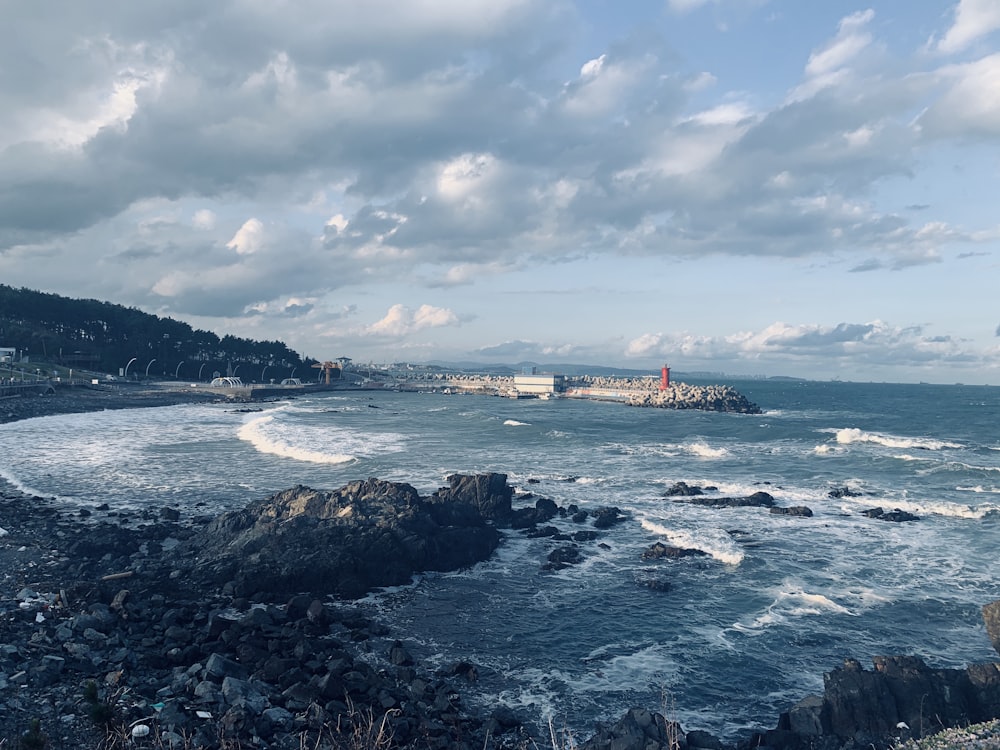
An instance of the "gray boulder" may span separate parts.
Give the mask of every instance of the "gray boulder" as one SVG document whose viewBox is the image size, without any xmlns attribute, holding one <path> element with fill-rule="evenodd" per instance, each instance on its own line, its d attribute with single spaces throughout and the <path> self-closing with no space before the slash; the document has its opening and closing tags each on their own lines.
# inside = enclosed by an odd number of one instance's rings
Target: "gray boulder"
<svg viewBox="0 0 1000 750">
<path fill-rule="evenodd" d="M 297 486 L 217 518 L 188 543 L 197 557 L 192 574 L 195 580 L 220 586 L 230 584 L 238 596 L 261 594 L 285 599 L 297 593 L 330 594 L 353 598 L 379 587 L 407 583 L 416 572 L 453 570 L 467 567 L 488 558 L 499 544 L 500 534 L 484 517 L 480 509 L 502 516 L 509 505 L 510 489 L 503 474 L 453 478 L 451 487 L 426 500 L 409 484 L 371 479 L 353 482 L 333 492 Z"/>
<path fill-rule="evenodd" d="M 987 634 L 995 650 L 1000 651 L 1000 600 L 996 600 L 982 607 L 982 614 Z"/>
<path fill-rule="evenodd" d="M 612 725 L 599 726 L 595 735 L 580 746 L 580 750 L 686 750 L 687 746 L 686 738 L 679 724 L 668 720 L 659 713 L 653 713 L 641 708 L 632 708 L 623 717 Z"/>
</svg>

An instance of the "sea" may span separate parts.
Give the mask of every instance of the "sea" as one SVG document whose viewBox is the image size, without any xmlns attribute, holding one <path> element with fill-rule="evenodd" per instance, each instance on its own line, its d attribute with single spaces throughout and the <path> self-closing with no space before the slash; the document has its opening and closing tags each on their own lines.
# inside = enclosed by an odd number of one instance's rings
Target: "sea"
<svg viewBox="0 0 1000 750">
<path fill-rule="evenodd" d="M 479 679 L 461 690 L 466 705 L 484 710 L 504 703 L 528 721 L 551 724 L 581 739 L 635 705 L 667 713 L 687 730 L 704 729 L 730 741 L 775 724 L 779 713 L 823 687 L 823 675 L 851 657 L 870 667 L 873 655 L 912 654 L 939 668 L 996 660 L 981 620 L 981 606 L 1000 597 L 997 567 L 1000 536 L 1000 388 L 984 386 L 760 380 L 725 380 L 764 410 L 758 415 L 634 408 L 615 403 L 571 399 L 519 400 L 486 396 L 378 391 L 335 391 L 264 404 L 250 411 L 219 403 L 51 416 L 0 425 L 0 475 L 24 491 L 52 498 L 70 510 L 105 503 L 124 514 L 170 506 L 190 516 L 226 512 L 298 484 L 326 490 L 369 477 L 409 483 L 426 495 L 445 485 L 453 473 L 502 472 L 516 489 L 515 506 L 533 504 L 527 493 L 588 510 L 615 505 L 627 518 L 592 542 L 580 543 L 583 562 L 555 572 L 542 569 L 557 542 L 510 531 L 494 557 L 466 571 L 421 574 L 406 586 L 374 592 L 357 603 L 387 624 L 417 658 L 436 668 L 464 660 L 478 665 Z M 768 491 L 781 506 L 808 506 L 813 517 L 782 516 L 757 507 L 711 508 L 677 502 L 663 494 L 679 480 L 724 497 Z M 668 560 L 644 560 L 642 552 L 657 542 L 702 551 L 704 555 Z M 920 520 L 898 523 L 866 517 L 862 511 L 876 507 L 907 510 Z M 581 528 L 568 517 L 552 522 L 568 533 Z"/>
</svg>

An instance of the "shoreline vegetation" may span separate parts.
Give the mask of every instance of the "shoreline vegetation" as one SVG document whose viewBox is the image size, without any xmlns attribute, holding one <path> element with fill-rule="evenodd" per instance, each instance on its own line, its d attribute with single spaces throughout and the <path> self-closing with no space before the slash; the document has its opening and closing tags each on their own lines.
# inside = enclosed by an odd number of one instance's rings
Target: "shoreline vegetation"
<svg viewBox="0 0 1000 750">
<path fill-rule="evenodd" d="M 378 550 L 371 575 L 383 575 L 387 558 L 397 579 L 414 566 L 465 566 L 492 553 L 495 529 L 524 531 L 557 514 L 580 513 L 542 498 L 528 508 L 514 508 L 504 474 L 450 478 L 451 486 L 423 499 L 409 486 L 368 479 L 329 493 L 297 487 L 217 518 L 182 518 L 176 509 L 152 507 L 127 517 L 104 505 L 70 514 L 48 499 L 29 496 L 0 480 L 0 749 L 33 748 L 196 748 L 294 750 L 301 748 L 562 748 L 633 750 L 720 750 L 727 746 L 704 730 L 682 731 L 667 706 L 634 709 L 586 739 L 573 737 L 557 725 L 535 727 L 504 706 L 480 716 L 462 706 L 461 689 L 476 679 L 476 665 L 462 661 L 434 671 L 416 662 L 406 648 L 407 634 L 393 633 L 321 583 L 339 578 L 326 569 L 305 592 L 293 587 L 303 574 L 295 565 L 315 565 L 298 545 L 372 546 L 362 535 L 364 524 L 331 527 L 328 521 L 350 507 L 354 516 L 410 530 L 408 548 Z M 872 672 L 849 660 L 825 676 L 826 693 L 805 698 L 738 746 L 797 750 L 998 748 L 997 721 L 969 726 L 985 712 L 1000 717 L 1000 664 L 975 665 L 967 670 L 933 670 L 914 657 L 879 657 Z M 55 394 L 0 400 L 0 423 L 55 414 L 233 400 L 204 389 L 130 386 L 109 389 L 59 388 Z M 593 542 L 624 519 L 616 508 L 594 510 L 583 539 Z M 989 636 L 1000 648 L 1000 602 L 983 607 Z M 243 572 L 281 569 L 259 590 Z M 478 540 L 479 547 L 455 558 L 456 538 Z M 356 580 L 352 594 L 382 584 L 373 578 Z M 264 550 L 275 559 L 238 556 L 241 549 Z M 932 735 L 950 722 L 958 728 Z"/>
</svg>

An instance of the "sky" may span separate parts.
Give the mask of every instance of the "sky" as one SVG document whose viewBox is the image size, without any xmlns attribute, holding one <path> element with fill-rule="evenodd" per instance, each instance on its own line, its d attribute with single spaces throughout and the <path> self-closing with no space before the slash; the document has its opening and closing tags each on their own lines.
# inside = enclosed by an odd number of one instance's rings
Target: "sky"
<svg viewBox="0 0 1000 750">
<path fill-rule="evenodd" d="M 868 381 L 1000 383 L 1000 0 L 575 0 L 101 0 L 0 0 L 0 284 L 127 305 L 219 333 L 284 342 L 305 357 L 380 362 L 592 363 L 618 367 Z"/>
</svg>

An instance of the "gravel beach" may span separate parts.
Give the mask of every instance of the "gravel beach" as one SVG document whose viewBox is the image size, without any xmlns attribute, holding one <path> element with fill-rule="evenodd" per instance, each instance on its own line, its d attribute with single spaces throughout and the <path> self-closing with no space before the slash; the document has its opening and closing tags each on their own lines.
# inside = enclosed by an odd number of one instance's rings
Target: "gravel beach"
<svg viewBox="0 0 1000 750">
<path fill-rule="evenodd" d="M 59 387 L 54 394 L 14 396 L 0 399 L 0 424 L 25 419 L 60 414 L 89 412 L 102 410 L 164 406 L 196 402 L 226 401 L 225 397 L 213 392 L 201 392 L 189 387 L 168 385 L 140 386 L 127 385 L 101 386 L 76 385 Z"/>
</svg>

